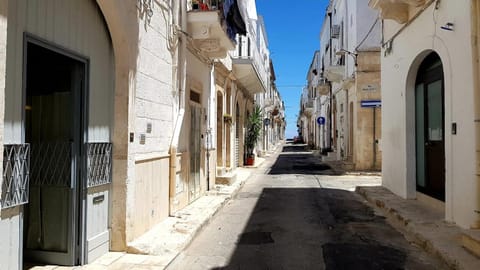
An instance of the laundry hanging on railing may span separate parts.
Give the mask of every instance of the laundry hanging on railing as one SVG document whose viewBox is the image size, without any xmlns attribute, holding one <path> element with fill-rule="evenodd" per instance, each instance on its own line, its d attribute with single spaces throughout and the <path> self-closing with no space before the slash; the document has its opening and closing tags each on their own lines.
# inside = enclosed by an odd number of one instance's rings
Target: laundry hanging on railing
<svg viewBox="0 0 480 270">
<path fill-rule="evenodd" d="M 227 25 L 227 34 L 231 40 L 235 40 L 236 34 L 245 35 L 247 34 L 246 25 L 244 19 L 242 16 L 237 3 L 237 0 L 225 0 L 224 5 L 224 15 L 226 19 Z"/>
</svg>

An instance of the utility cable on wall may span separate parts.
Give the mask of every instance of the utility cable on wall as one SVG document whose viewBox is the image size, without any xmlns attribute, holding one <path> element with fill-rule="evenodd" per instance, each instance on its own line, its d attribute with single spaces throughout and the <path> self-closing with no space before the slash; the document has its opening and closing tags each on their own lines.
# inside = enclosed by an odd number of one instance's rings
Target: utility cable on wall
<svg viewBox="0 0 480 270">
<path fill-rule="evenodd" d="M 372 25 L 367 33 L 360 43 L 356 46 L 354 51 L 357 51 L 360 46 L 365 42 L 372 32 L 374 28 L 378 22 L 379 20 L 379 18 L 378 15 L 375 21 Z"/>
</svg>

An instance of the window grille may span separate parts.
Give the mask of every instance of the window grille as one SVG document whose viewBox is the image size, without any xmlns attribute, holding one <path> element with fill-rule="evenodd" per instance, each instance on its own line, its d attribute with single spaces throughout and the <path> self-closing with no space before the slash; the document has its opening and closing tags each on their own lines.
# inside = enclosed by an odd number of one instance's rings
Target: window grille
<svg viewBox="0 0 480 270">
<path fill-rule="evenodd" d="M 197 91 L 190 90 L 190 100 L 196 103 L 200 104 L 201 102 L 201 97 L 200 93 L 196 92 Z"/>
<path fill-rule="evenodd" d="M 341 28 L 340 25 L 333 25 L 331 29 L 331 38 L 338 39 L 340 36 L 340 32 Z"/>
<path fill-rule="evenodd" d="M 112 143 L 88 143 L 87 146 L 87 179 L 88 187 L 98 186 L 111 183 L 112 173 Z"/>
<path fill-rule="evenodd" d="M 10 144 L 8 145 L 4 145 L 3 158 L 3 179 L 0 202 L 2 209 L 8 208 L 28 203 L 30 160 L 30 144 Z"/>
</svg>

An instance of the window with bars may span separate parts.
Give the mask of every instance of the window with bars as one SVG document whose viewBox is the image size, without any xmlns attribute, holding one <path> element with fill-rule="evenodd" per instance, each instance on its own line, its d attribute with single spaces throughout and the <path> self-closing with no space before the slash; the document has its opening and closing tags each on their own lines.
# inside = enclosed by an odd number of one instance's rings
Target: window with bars
<svg viewBox="0 0 480 270">
<path fill-rule="evenodd" d="M 87 143 L 87 187 L 93 187 L 111 183 L 112 175 L 112 143 Z"/>
<path fill-rule="evenodd" d="M 28 203 L 29 193 L 28 195 L 29 187 L 30 157 L 30 144 L 10 144 L 4 145 L 3 158 L 3 178 L 0 202 L 2 209 L 13 207 Z"/>
</svg>

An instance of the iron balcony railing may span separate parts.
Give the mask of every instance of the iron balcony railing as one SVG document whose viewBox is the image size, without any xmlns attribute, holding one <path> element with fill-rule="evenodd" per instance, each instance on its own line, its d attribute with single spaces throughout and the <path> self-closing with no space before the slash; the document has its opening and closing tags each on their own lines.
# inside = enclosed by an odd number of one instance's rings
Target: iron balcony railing
<svg viewBox="0 0 480 270">
<path fill-rule="evenodd" d="M 233 59 L 250 60 L 259 77 L 261 81 L 263 86 L 267 89 L 267 75 L 268 77 L 267 68 L 267 64 L 262 60 L 264 60 L 261 56 L 260 51 L 255 41 L 252 40 L 250 36 L 245 36 L 237 35 L 236 41 L 237 45 L 235 50 L 232 56 Z"/>
<path fill-rule="evenodd" d="M 314 108 L 314 104 L 313 100 L 309 100 L 305 102 L 305 107 L 306 109 L 310 109 Z"/>
<path fill-rule="evenodd" d="M 219 10 L 223 10 L 223 6 L 224 0 L 193 0 L 192 3 L 192 10 L 199 11 L 204 11 Z"/>
</svg>

